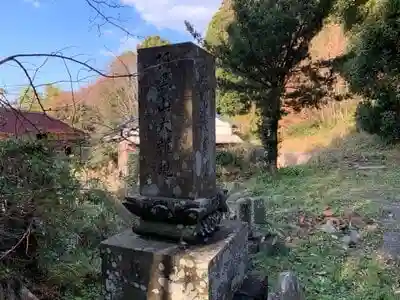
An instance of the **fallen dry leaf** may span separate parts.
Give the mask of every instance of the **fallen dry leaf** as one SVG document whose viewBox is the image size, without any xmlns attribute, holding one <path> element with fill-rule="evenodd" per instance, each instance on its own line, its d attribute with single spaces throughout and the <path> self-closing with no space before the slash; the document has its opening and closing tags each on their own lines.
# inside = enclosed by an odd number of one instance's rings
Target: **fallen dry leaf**
<svg viewBox="0 0 400 300">
<path fill-rule="evenodd" d="M 323 216 L 326 217 L 331 217 L 333 216 L 333 212 L 331 208 L 329 207 L 327 207 L 323 212 Z"/>
</svg>

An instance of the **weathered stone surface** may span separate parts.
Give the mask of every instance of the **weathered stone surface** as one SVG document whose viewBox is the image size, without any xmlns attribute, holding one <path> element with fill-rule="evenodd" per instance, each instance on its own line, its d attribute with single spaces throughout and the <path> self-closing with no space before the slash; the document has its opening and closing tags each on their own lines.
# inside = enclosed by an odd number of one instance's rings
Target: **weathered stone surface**
<svg viewBox="0 0 400 300">
<path fill-rule="evenodd" d="M 243 222 L 247 223 L 249 228 L 249 233 L 251 237 L 252 233 L 252 229 L 253 227 L 252 220 L 252 203 L 250 198 L 243 198 L 239 200 L 238 199 L 237 207 L 237 211 L 238 219 Z"/>
<path fill-rule="evenodd" d="M 267 299 L 268 295 L 268 277 L 263 277 L 257 274 L 248 273 L 245 277 L 244 281 L 239 289 L 235 294 L 233 300 L 263 300 Z"/>
<path fill-rule="evenodd" d="M 128 230 L 103 242 L 101 248 L 103 277 L 105 290 L 105 299 L 120 300 L 191 300 L 197 299 L 228 300 L 232 299 L 234 293 L 242 284 L 248 262 L 248 255 L 246 246 L 248 229 L 242 222 L 225 220 L 220 230 L 210 239 L 209 244 L 184 248 L 180 247 L 175 243 L 165 241 L 145 239 Z"/>
<path fill-rule="evenodd" d="M 396 231 L 388 231 L 384 233 L 383 240 L 383 253 L 387 256 L 393 259 L 399 259 L 400 257 L 400 232 Z"/>
<path fill-rule="evenodd" d="M 218 228 L 222 219 L 222 212 L 216 211 L 211 214 L 207 215 L 207 217 L 194 225 L 172 224 L 160 222 L 145 221 L 141 219 L 133 225 L 133 232 L 143 235 L 164 238 L 169 238 L 176 241 L 181 241 L 192 244 L 197 244 L 206 243 L 208 240 L 215 232 Z"/>
<path fill-rule="evenodd" d="M 137 197 L 127 198 L 123 204 L 130 212 L 139 217 L 137 222 L 134 222 L 132 229 L 135 233 L 147 236 L 158 236 L 181 240 L 190 243 L 202 243 L 215 233 L 218 229 L 223 216 L 228 210 L 226 203 L 226 192 L 220 189 L 214 198 L 200 198 L 192 200 L 178 199 L 162 197 L 147 197 L 139 195 Z"/>
<path fill-rule="evenodd" d="M 256 224 L 266 224 L 267 222 L 267 214 L 266 210 L 265 199 L 262 197 L 251 197 L 252 207 L 252 215 L 253 223 Z"/>
<path fill-rule="evenodd" d="M 230 214 L 231 219 L 239 219 L 243 221 L 248 222 L 250 216 L 252 224 L 267 224 L 267 217 L 265 201 L 267 201 L 262 197 L 251 197 L 251 193 L 246 190 L 238 192 L 228 195 L 226 202 L 229 208 Z M 250 209 L 249 211 L 250 215 L 240 215 L 240 205 L 244 202 L 250 202 Z M 243 216 L 246 219 L 242 219 Z"/>
<path fill-rule="evenodd" d="M 216 82 L 214 57 L 193 43 L 182 43 L 172 45 L 142 49 L 138 49 L 139 93 L 140 163 L 140 191 L 141 195 L 152 197 L 165 197 L 190 199 L 214 197 L 216 193 L 215 152 L 215 96 Z"/>
</svg>

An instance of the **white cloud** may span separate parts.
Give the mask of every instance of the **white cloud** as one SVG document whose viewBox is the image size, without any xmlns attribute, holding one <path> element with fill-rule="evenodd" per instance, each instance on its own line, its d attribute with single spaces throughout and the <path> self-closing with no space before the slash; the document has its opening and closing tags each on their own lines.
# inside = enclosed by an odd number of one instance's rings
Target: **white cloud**
<svg viewBox="0 0 400 300">
<path fill-rule="evenodd" d="M 119 40 L 119 46 L 117 49 L 111 50 L 105 47 L 104 49 L 100 49 L 99 52 L 100 55 L 108 57 L 116 57 L 126 51 L 132 51 L 136 52 L 137 45 L 141 43 L 141 40 L 137 38 L 131 37 L 124 37 Z"/>
<path fill-rule="evenodd" d="M 121 53 L 128 50 L 132 51 L 136 51 L 137 44 L 138 45 L 141 41 L 140 39 L 133 37 L 126 37 L 120 39 L 120 46 L 118 50 L 118 53 Z"/>
<path fill-rule="evenodd" d="M 204 32 L 208 23 L 213 15 L 220 6 L 221 4 L 221 0 L 153 0 L 120 0 L 124 4 L 134 6 L 144 20 L 154 25 L 160 29 L 165 28 L 181 31 L 186 31 L 184 21 L 187 20 L 194 25 L 199 32 Z"/>
<path fill-rule="evenodd" d="M 26 2 L 32 4 L 35 8 L 39 8 L 40 6 L 40 2 L 37 0 L 23 0 Z"/>
</svg>

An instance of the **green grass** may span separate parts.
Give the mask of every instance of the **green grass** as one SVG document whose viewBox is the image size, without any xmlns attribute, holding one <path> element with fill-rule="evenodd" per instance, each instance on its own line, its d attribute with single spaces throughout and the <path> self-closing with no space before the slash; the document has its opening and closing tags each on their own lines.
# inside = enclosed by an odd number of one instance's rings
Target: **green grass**
<svg viewBox="0 0 400 300">
<path fill-rule="evenodd" d="M 322 214 L 326 206 L 330 206 L 337 216 L 349 209 L 372 220 L 378 220 L 381 214 L 380 201 L 396 201 L 396 195 L 400 195 L 400 167 L 397 161 L 400 156 L 395 148 L 389 149 L 372 138 L 362 134 L 354 134 L 344 139 L 335 141 L 331 146 L 309 165 L 281 169 L 277 178 L 272 179 L 266 176 L 258 176 L 250 183 L 254 194 L 264 196 L 266 200 L 267 216 L 270 223 L 269 229 L 281 232 L 284 238 L 291 238 L 289 253 L 273 256 L 259 255 L 259 267 L 266 272 L 271 280 L 276 279 L 279 272 L 290 269 L 296 272 L 306 289 L 307 299 L 313 300 L 364 299 L 400 299 L 400 294 L 394 294 L 399 288 L 400 269 L 396 266 L 383 262 L 379 255 L 379 248 L 382 241 L 382 228 L 378 226 L 373 230 L 369 226 L 360 230 L 362 239 L 355 249 L 344 250 L 341 240 L 319 230 L 312 226 L 306 229 L 299 228 L 298 219 L 301 214 L 313 219 Z M 349 167 L 349 163 L 359 162 L 366 159 L 370 163 L 388 165 L 387 170 L 357 170 L 353 167 Z"/>
</svg>

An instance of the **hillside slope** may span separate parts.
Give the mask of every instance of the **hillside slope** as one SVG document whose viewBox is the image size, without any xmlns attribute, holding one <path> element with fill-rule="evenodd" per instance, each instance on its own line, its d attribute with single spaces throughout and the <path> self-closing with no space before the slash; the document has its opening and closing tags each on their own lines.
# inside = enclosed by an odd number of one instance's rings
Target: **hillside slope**
<svg viewBox="0 0 400 300">
<path fill-rule="evenodd" d="M 48 108 L 60 118 L 65 118 L 67 122 L 73 122 L 69 115 L 58 113 L 69 109 L 73 115 L 74 113 L 72 110 L 79 106 L 84 106 L 90 108 L 93 114 L 99 114 L 98 119 L 104 122 L 113 121 L 120 115 L 128 115 L 132 114 L 136 106 L 136 78 L 130 78 L 126 77 L 118 78 L 112 78 L 98 77 L 93 83 L 74 91 L 64 91 L 54 100 Z M 136 53 L 129 51 L 117 57 L 110 63 L 107 74 L 115 76 L 133 74 L 137 71 L 137 60 Z"/>
</svg>

